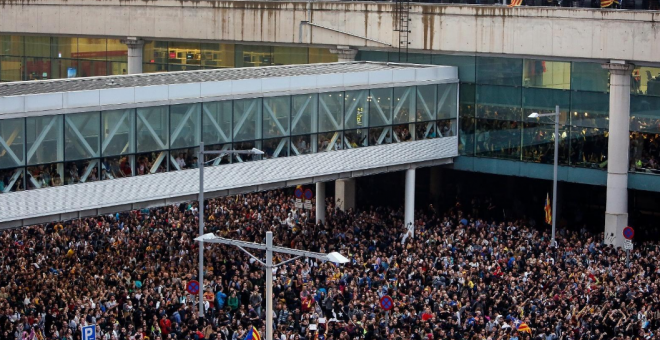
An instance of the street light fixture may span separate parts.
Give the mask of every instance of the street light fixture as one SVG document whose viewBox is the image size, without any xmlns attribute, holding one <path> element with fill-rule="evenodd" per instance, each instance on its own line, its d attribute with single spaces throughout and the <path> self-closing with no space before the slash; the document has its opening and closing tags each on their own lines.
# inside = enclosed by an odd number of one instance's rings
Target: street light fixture
<svg viewBox="0 0 660 340">
<path fill-rule="evenodd" d="M 200 242 L 200 247 L 204 242 L 211 243 L 217 243 L 235 246 L 247 254 L 256 261 L 264 266 L 266 270 L 266 340 L 273 340 L 273 299 L 272 295 L 273 279 L 273 268 L 277 267 L 302 257 L 308 257 L 342 264 L 350 261 L 338 252 L 333 252 L 326 254 L 282 247 L 273 246 L 273 233 L 269 230 L 266 234 L 266 244 L 242 241 L 218 237 L 211 233 L 205 234 L 193 240 Z M 276 265 L 272 264 L 273 252 L 295 255 L 296 257 L 280 263 Z M 265 250 L 266 254 L 265 263 L 255 256 L 247 251 L 246 248 L 261 250 Z"/>
<path fill-rule="evenodd" d="M 262 155 L 265 153 L 259 149 L 253 148 L 250 150 L 216 150 L 204 151 L 204 142 L 200 142 L 198 157 L 199 179 L 199 190 L 198 199 L 199 205 L 198 209 L 199 219 L 199 237 L 203 236 L 204 232 L 204 154 L 217 154 L 221 157 L 226 154 L 237 154 Z M 199 262 L 198 275 L 200 288 L 199 289 L 199 316 L 200 318 L 204 316 L 204 302 L 203 298 L 204 288 L 204 272 L 203 239 L 199 246 Z"/>
<path fill-rule="evenodd" d="M 558 165 L 559 128 L 559 118 L 560 114 L 559 105 L 556 105 L 555 112 L 553 113 L 546 113 L 540 114 L 536 112 L 531 113 L 527 118 L 532 118 L 549 117 L 554 116 L 555 118 L 554 126 L 555 130 L 554 144 L 554 154 L 553 177 L 553 189 L 552 218 L 552 229 L 551 246 L 557 247 L 556 238 L 556 213 L 557 207 L 556 203 L 557 197 L 557 187 Z"/>
</svg>

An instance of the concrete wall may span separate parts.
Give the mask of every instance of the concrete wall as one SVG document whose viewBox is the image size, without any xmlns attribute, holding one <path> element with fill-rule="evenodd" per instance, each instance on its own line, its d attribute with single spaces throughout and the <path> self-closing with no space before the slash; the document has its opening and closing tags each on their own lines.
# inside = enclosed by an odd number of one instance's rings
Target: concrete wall
<svg viewBox="0 0 660 340">
<path fill-rule="evenodd" d="M 396 19 L 392 3 L 331 2 L 231 1 L 130 1 L 48 0 L 26 1 L 0 0 L 0 33 L 120 37 L 135 36 L 147 39 L 170 39 L 273 43 L 278 44 L 344 45 L 382 49 L 398 45 L 398 33 L 392 30 Z M 411 10 L 411 49 L 445 52 L 483 53 L 597 59 L 620 59 L 656 63 L 660 62 L 660 12 L 575 9 L 532 7 L 511 8 L 486 6 L 414 4 Z M 300 23 L 304 21 L 376 40 L 372 41 Z"/>
</svg>

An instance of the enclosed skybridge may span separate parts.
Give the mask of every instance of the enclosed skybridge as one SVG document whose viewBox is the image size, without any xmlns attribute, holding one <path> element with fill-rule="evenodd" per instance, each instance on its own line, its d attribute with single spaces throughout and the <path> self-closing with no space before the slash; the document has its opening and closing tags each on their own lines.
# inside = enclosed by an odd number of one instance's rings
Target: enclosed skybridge
<svg viewBox="0 0 660 340">
<path fill-rule="evenodd" d="M 354 205 L 354 177 L 383 172 L 407 170 L 406 195 L 414 192 L 414 168 L 450 163 L 457 154 L 458 84 L 457 68 L 444 66 L 362 62 L 180 72 L 0 84 L 0 227 L 5 228 L 162 205 L 195 199 L 199 189 L 197 159 L 200 142 L 204 142 L 206 150 L 262 150 L 264 155 L 205 155 L 205 193 L 210 197 L 337 180 L 337 196 L 343 196 L 339 206 L 346 208 Z M 323 189 L 317 189 L 317 195 L 324 195 Z"/>
</svg>

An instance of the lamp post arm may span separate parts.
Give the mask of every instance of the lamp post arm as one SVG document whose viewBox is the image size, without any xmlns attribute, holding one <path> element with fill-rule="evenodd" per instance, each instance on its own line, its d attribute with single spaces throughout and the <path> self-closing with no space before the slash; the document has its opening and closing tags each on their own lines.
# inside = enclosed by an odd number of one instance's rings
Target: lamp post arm
<svg viewBox="0 0 660 340">
<path fill-rule="evenodd" d="M 237 246 L 237 247 L 252 258 L 259 263 L 264 266 L 265 266 L 265 263 L 257 258 L 257 257 L 252 254 L 242 247 L 241 246 Z"/>
</svg>

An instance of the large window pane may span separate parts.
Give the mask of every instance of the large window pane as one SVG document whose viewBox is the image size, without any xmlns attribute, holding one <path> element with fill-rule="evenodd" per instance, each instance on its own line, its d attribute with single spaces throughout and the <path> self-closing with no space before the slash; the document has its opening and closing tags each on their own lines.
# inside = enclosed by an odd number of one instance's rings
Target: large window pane
<svg viewBox="0 0 660 340">
<path fill-rule="evenodd" d="M 459 78 L 461 82 L 470 83 L 476 83 L 476 56 L 446 55 L 433 55 L 432 59 L 432 63 L 436 65 L 443 65 L 454 66 L 458 67 Z"/>
<path fill-rule="evenodd" d="M 199 145 L 201 136 L 200 116 L 201 112 L 201 103 L 192 104 L 172 105 L 170 108 L 170 148 L 181 148 L 197 146 Z"/>
<path fill-rule="evenodd" d="M 383 127 L 376 127 L 369 129 L 369 146 L 388 144 L 392 143 L 392 127 L 388 126 Z"/>
<path fill-rule="evenodd" d="M 15 57 L 0 57 L 0 82 L 6 82 L 19 81 L 23 80 L 24 75 L 23 72 L 23 58 Z"/>
<path fill-rule="evenodd" d="M 252 99 L 242 99 L 234 101 L 233 127 L 234 141 L 243 141 L 259 139 L 261 138 L 261 123 L 262 109 L 261 98 L 254 98 Z"/>
<path fill-rule="evenodd" d="M 460 84 L 459 101 L 460 101 L 459 110 L 459 118 L 460 129 L 459 138 L 459 153 L 463 155 L 474 155 L 475 143 L 474 145 L 475 131 L 475 121 L 476 109 L 475 105 L 476 99 L 476 86 L 471 84 Z"/>
<path fill-rule="evenodd" d="M 609 83 L 609 71 L 602 68 L 600 63 L 572 62 L 571 71 L 571 89 L 574 90 L 590 91 L 605 92 L 609 91 L 608 81 Z"/>
<path fill-rule="evenodd" d="M 393 88 L 384 88 L 382 89 L 372 89 L 368 98 L 369 104 L 369 109 L 368 120 L 370 126 L 375 126 L 392 125 L 392 104 Z"/>
<path fill-rule="evenodd" d="M 113 155 L 121 155 L 130 154 L 135 152 L 135 109 L 123 109 L 102 112 L 102 153 L 104 156 Z"/>
<path fill-rule="evenodd" d="M 135 158 L 132 154 L 127 156 L 120 156 L 108 157 L 103 159 L 102 168 L 102 173 L 101 180 L 110 179 L 114 179 L 134 176 L 134 168 Z"/>
<path fill-rule="evenodd" d="M 275 46 L 273 49 L 273 65 L 281 65 L 304 64 L 308 64 L 309 59 L 308 52 L 308 48 L 304 47 L 296 47 Z"/>
<path fill-rule="evenodd" d="M 530 122 L 525 122 L 523 129 L 523 141 L 522 160 L 527 161 L 549 164 L 554 164 L 554 124 Z M 559 133 L 560 137 L 559 142 L 559 152 L 558 156 L 560 164 L 568 164 L 568 139 L 569 127 L 564 125 L 559 127 Z"/>
<path fill-rule="evenodd" d="M 292 137 L 291 151 L 291 155 L 293 156 L 314 153 L 316 153 L 317 147 L 316 135 L 305 135 L 301 136 L 296 136 Z"/>
<path fill-rule="evenodd" d="M 291 119 L 292 131 L 292 135 L 297 135 L 314 133 L 317 131 L 318 109 L 318 94 L 306 94 L 304 95 L 300 95 L 292 96 L 292 114 Z"/>
<path fill-rule="evenodd" d="M 444 119 L 442 120 L 438 120 L 436 124 L 436 129 L 437 137 L 451 137 L 457 135 L 457 128 L 456 123 L 457 125 L 456 119 Z"/>
<path fill-rule="evenodd" d="M 415 140 L 420 140 L 436 138 L 438 136 L 436 132 L 436 126 L 434 121 L 429 122 L 422 122 L 415 124 Z"/>
<path fill-rule="evenodd" d="M 413 136 L 411 132 L 414 132 L 415 124 L 403 124 L 397 125 L 392 127 L 393 133 L 393 142 L 397 143 L 404 142 L 413 141 Z"/>
<path fill-rule="evenodd" d="M 330 93 L 325 93 L 319 94 L 319 126 L 318 131 L 322 132 L 339 130 L 343 130 L 344 92 L 332 92 Z"/>
<path fill-rule="evenodd" d="M 66 37 L 53 37 L 51 41 L 51 57 L 56 58 L 77 58 L 78 48 L 78 38 Z"/>
<path fill-rule="evenodd" d="M 528 118 L 529 115 L 534 112 L 541 113 L 550 113 L 555 112 L 557 104 L 559 105 L 560 111 L 560 124 L 568 124 L 568 114 L 570 107 L 570 91 L 546 89 L 523 88 L 522 93 L 523 115 L 523 119 L 534 122 L 554 124 L 554 117 Z"/>
<path fill-rule="evenodd" d="M 64 178 L 67 178 L 67 172 L 64 167 L 64 163 L 57 163 L 55 164 L 39 165 L 26 168 L 26 175 L 25 186 L 29 189 L 36 189 L 54 186 L 60 186 L 65 184 Z"/>
<path fill-rule="evenodd" d="M 655 133 L 660 133 L 660 97 L 652 97 L 636 95 L 631 96 L 630 123 L 630 131 L 637 131 Z"/>
<path fill-rule="evenodd" d="M 404 88 L 394 88 L 393 93 L 393 107 L 394 105 L 393 114 L 393 124 L 415 122 L 415 109 L 417 101 L 416 98 L 416 87 L 406 87 Z"/>
<path fill-rule="evenodd" d="M 24 56 L 24 37 L 15 35 L 0 35 L 0 55 L 19 56 Z"/>
<path fill-rule="evenodd" d="M 605 93 L 575 91 L 571 91 L 571 125 L 575 126 L 590 127 L 608 128 L 609 110 L 609 94 Z"/>
<path fill-rule="evenodd" d="M 230 68 L 234 67 L 234 53 L 235 53 L 233 44 L 205 43 L 201 43 L 201 58 L 202 66 L 208 67 L 219 68 Z"/>
<path fill-rule="evenodd" d="M 264 152 L 263 159 L 267 159 L 283 157 L 287 157 L 289 154 L 289 137 L 283 138 L 277 138 L 267 139 L 263 141 L 263 150 Z"/>
<path fill-rule="evenodd" d="M 171 150 L 169 157 L 169 167 L 170 171 L 175 171 L 189 169 L 198 168 L 198 160 L 197 156 L 199 153 L 199 147 L 191 148 L 193 147 L 176 150 Z"/>
<path fill-rule="evenodd" d="M 136 162 L 134 174 L 138 175 L 146 175 L 150 174 L 167 172 L 168 168 L 168 162 L 167 160 L 169 155 L 169 151 L 157 151 L 153 152 L 148 152 L 136 155 Z"/>
<path fill-rule="evenodd" d="M 91 60 L 107 60 L 107 43 L 106 39 L 100 38 L 78 38 L 78 52 L 72 56 L 75 58 Z"/>
<path fill-rule="evenodd" d="M 323 152 L 341 150 L 343 146 L 343 133 L 340 131 L 331 132 L 319 133 L 317 137 L 317 141 L 318 143 L 317 148 L 317 152 Z"/>
<path fill-rule="evenodd" d="M 192 65 L 199 66 L 201 63 L 201 43 L 191 42 L 172 41 L 168 43 L 168 62 L 171 64 Z"/>
<path fill-rule="evenodd" d="M 137 152 L 144 152 L 158 150 L 164 150 L 168 148 L 168 138 L 169 134 L 168 123 L 168 106 L 157 107 L 137 108 Z"/>
<path fill-rule="evenodd" d="M 521 107 L 521 93 L 520 88 L 498 86 L 477 86 L 477 97 L 476 126 L 475 130 L 476 140 L 476 154 L 489 157 L 516 159 L 520 158 L 521 137 L 520 133 Z"/>
<path fill-rule="evenodd" d="M 64 169 L 65 177 L 64 184 L 67 185 L 82 183 L 92 182 L 100 180 L 99 161 L 97 158 L 92 160 L 81 160 L 64 163 Z M 27 185 L 31 184 L 30 180 Z"/>
<path fill-rule="evenodd" d="M 106 39 L 106 56 L 108 61 L 113 61 L 127 63 L 128 55 L 128 49 L 126 45 L 122 43 L 120 39 Z M 116 72 L 112 74 L 117 74 Z"/>
<path fill-rule="evenodd" d="M 316 63 L 330 63 L 338 61 L 338 55 L 330 52 L 330 50 L 326 48 L 313 48 L 309 47 L 309 64 Z"/>
<path fill-rule="evenodd" d="M 25 55 L 35 57 L 50 57 L 51 49 L 51 38 L 42 36 L 25 36 Z"/>
<path fill-rule="evenodd" d="M 498 86 L 477 86 L 476 101 L 477 99 L 477 109 L 476 116 L 479 118 L 519 121 L 521 120 L 521 88 Z"/>
<path fill-rule="evenodd" d="M 368 117 L 367 113 L 368 107 L 368 90 L 359 90 L 357 91 L 345 91 L 345 129 L 351 129 L 365 127 L 369 126 L 367 121 Z"/>
<path fill-rule="evenodd" d="M 576 166 L 593 168 L 598 169 L 606 168 L 606 162 L 608 146 L 608 130 L 603 128 L 581 127 L 572 126 L 570 130 L 570 164 Z"/>
<path fill-rule="evenodd" d="M 268 66 L 272 65 L 273 61 L 273 56 L 272 47 L 268 46 L 246 45 L 235 45 L 235 55 L 236 53 L 235 66 L 238 67 L 251 67 Z"/>
<path fill-rule="evenodd" d="M 281 137 L 289 135 L 289 122 L 291 111 L 291 96 L 284 96 L 282 97 L 269 97 L 263 99 L 263 138 Z"/>
<path fill-rule="evenodd" d="M 458 96 L 458 84 L 454 83 L 455 84 L 438 84 L 438 92 L 437 119 L 456 119 L 458 112 L 457 106 Z"/>
<path fill-rule="evenodd" d="M 26 74 L 27 80 L 46 80 L 52 78 L 52 66 L 50 58 L 26 58 Z"/>
<path fill-rule="evenodd" d="M 344 142 L 344 149 L 351 149 L 368 146 L 368 129 L 352 129 L 350 130 L 345 130 L 343 138 Z"/>
<path fill-rule="evenodd" d="M 203 140 L 205 144 L 209 144 L 230 143 L 232 139 L 232 114 L 233 102 L 230 100 L 227 101 L 203 103 Z"/>
<path fill-rule="evenodd" d="M 523 76 L 523 85 L 527 87 L 552 88 L 555 89 L 570 89 L 570 72 L 571 64 L 568 62 L 562 62 L 524 59 Z"/>
<path fill-rule="evenodd" d="M 630 128 L 631 132 L 630 151 L 631 168 L 637 171 L 648 172 L 656 172 L 660 167 L 660 97 L 656 97 L 640 95 L 631 96 Z"/>
<path fill-rule="evenodd" d="M 11 192 L 20 191 L 24 190 L 24 168 L 17 168 L 13 169 L 0 169 L 0 194 L 5 193 Z"/>
<path fill-rule="evenodd" d="M 632 76 L 631 87 L 631 93 L 636 94 L 643 94 L 653 96 L 660 96 L 660 68 L 654 67 L 636 67 L 633 72 Z"/>
<path fill-rule="evenodd" d="M 170 55 L 168 52 L 168 43 L 165 41 L 145 41 L 143 49 L 143 62 L 151 64 L 167 64 Z M 176 58 L 176 52 L 172 57 Z"/>
<path fill-rule="evenodd" d="M 436 113 L 436 109 L 437 85 L 427 85 L 425 86 L 417 86 L 417 96 L 416 98 L 417 102 L 416 121 L 420 122 L 423 121 L 428 121 L 435 120 Z"/>
<path fill-rule="evenodd" d="M 24 165 L 24 151 L 25 135 L 24 118 L 19 118 L 17 119 L 8 119 L 0 120 L 0 169 L 11 168 Z"/>
<path fill-rule="evenodd" d="M 244 142 L 234 143 L 234 150 L 250 150 L 254 148 L 261 149 L 261 141 L 242 141 Z M 261 160 L 263 156 L 262 155 L 246 154 L 233 154 L 233 158 L 232 162 L 237 163 L 252 161 Z"/>
<path fill-rule="evenodd" d="M 68 114 L 64 116 L 65 124 L 65 160 L 77 160 L 82 159 L 95 158 L 100 156 L 99 150 L 100 144 L 100 112 L 91 112 L 89 113 L 78 113 Z"/>
<path fill-rule="evenodd" d="M 62 161 L 64 157 L 63 146 L 63 115 L 56 115 L 52 116 L 30 117 L 26 118 L 26 138 L 27 164 L 35 164 L 48 163 Z"/>
<path fill-rule="evenodd" d="M 477 57 L 476 75 L 478 84 L 502 85 L 513 86 L 522 86 L 522 59 L 514 58 L 484 57 Z"/>
</svg>

